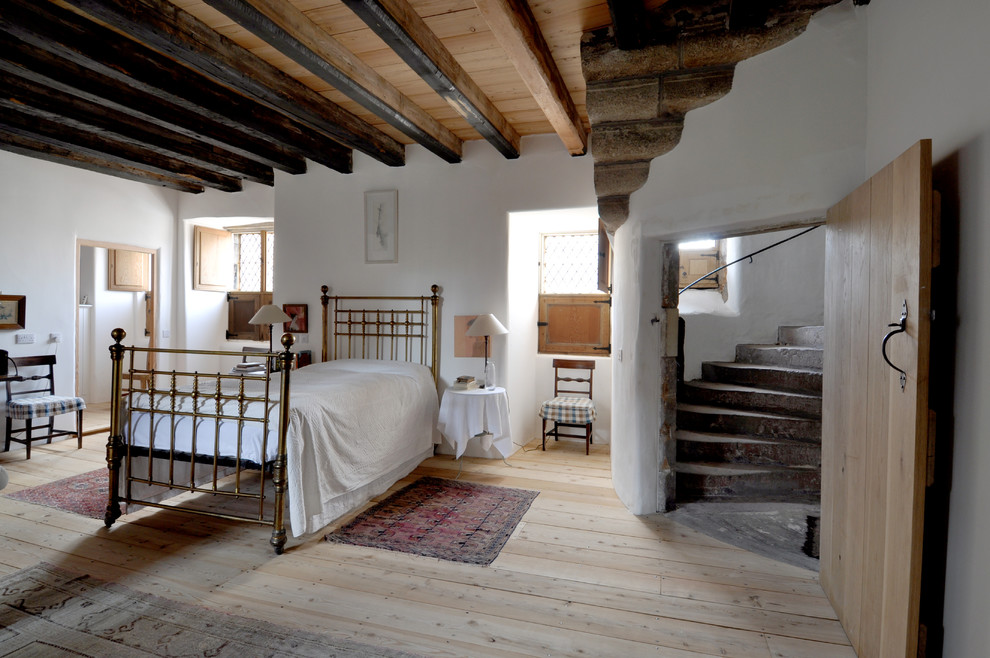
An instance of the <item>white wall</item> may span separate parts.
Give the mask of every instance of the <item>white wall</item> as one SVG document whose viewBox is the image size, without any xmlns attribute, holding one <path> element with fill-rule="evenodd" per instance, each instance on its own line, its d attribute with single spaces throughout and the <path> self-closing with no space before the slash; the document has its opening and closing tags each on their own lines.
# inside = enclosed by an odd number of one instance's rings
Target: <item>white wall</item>
<svg viewBox="0 0 990 658">
<path fill-rule="evenodd" d="M 597 231 L 599 222 L 597 207 L 550 211 L 522 212 L 509 213 L 508 320 L 515 329 L 506 338 L 510 371 L 518 374 L 532 372 L 531 377 L 516 376 L 512 389 L 524 406 L 515 408 L 512 416 L 513 432 L 516 442 L 524 445 L 528 440 L 541 437 L 542 423 L 538 413 L 542 402 L 552 396 L 554 385 L 552 361 L 555 355 L 538 353 L 538 298 L 540 286 L 540 261 L 542 257 L 540 234 L 573 231 Z M 593 442 L 603 444 L 610 443 L 611 401 L 611 366 L 609 357 L 596 357 L 593 378 L 593 396 L 596 401 L 597 418 L 593 426 Z"/>
<path fill-rule="evenodd" d="M 76 315 L 77 309 L 77 238 L 161 249 L 157 286 L 161 293 L 158 313 L 159 327 L 168 326 L 164 321 L 172 304 L 171 285 L 175 214 L 178 192 L 68 167 L 6 152 L 0 152 L 0 236 L 4 257 L 0 261 L 0 289 L 6 294 L 27 294 L 27 332 L 35 333 L 38 341 L 35 345 L 16 345 L 13 331 L 0 331 L 0 347 L 9 351 L 12 356 L 52 353 L 56 346 L 47 342 L 49 333 L 62 332 L 65 341 L 57 347 L 56 391 L 67 393 L 74 391 Z M 110 359 L 104 350 L 93 357 Z"/>
<path fill-rule="evenodd" d="M 725 301 L 717 290 L 687 290 L 680 296 L 678 309 L 686 324 L 685 339 L 685 381 L 701 377 L 701 364 L 705 361 L 733 361 L 737 344 L 775 344 L 778 326 L 823 325 L 824 294 L 825 228 L 820 227 L 754 257 L 753 262 L 743 261 L 727 269 L 727 295 Z M 795 229 L 727 239 L 726 262 L 730 262 L 808 229 Z"/>
<path fill-rule="evenodd" d="M 507 271 L 510 212 L 595 206 L 591 157 L 571 158 L 555 135 L 523 139 L 522 158 L 507 161 L 485 142 L 465 142 L 463 162 L 451 166 L 418 146 L 407 147 L 407 166 L 393 169 L 355 152 L 353 174 L 341 175 L 315 164 L 303 177 L 276 173 L 275 215 L 277 224 L 275 302 L 308 303 L 316 331 L 310 331 L 308 345 L 318 359 L 318 323 L 320 284 L 330 285 L 333 294 L 386 294 L 427 295 L 433 282 L 442 288 L 441 379 L 448 383 L 460 374 L 481 374 L 481 360 L 453 357 L 453 316 L 490 313 L 501 319 L 509 317 L 509 275 Z M 364 264 L 364 191 L 397 189 L 398 193 L 398 264 Z M 508 359 L 508 336 L 493 337 L 493 354 L 500 382 L 508 388 L 514 433 L 524 436 L 530 434 L 521 423 L 532 406 L 533 363 L 520 364 Z M 522 328 L 506 323 L 511 336 Z"/>
<path fill-rule="evenodd" d="M 987 610 L 990 606 L 990 568 L 986 567 L 990 549 L 990 518 L 985 501 L 990 500 L 990 406 L 986 402 L 990 384 L 990 231 L 990 88 L 985 67 L 990 60 L 990 43 L 985 34 L 990 21 L 990 4 L 983 0 L 950 0 L 934 3 L 923 0 L 874 0 L 869 7 L 869 87 L 867 107 L 868 135 L 866 161 L 868 173 L 876 171 L 919 139 L 932 138 L 935 170 L 948 169 L 957 189 L 943 189 L 948 196 L 958 196 L 959 253 L 957 301 L 958 317 L 945 320 L 957 324 L 953 450 L 946 587 L 944 656 L 952 658 L 986 655 L 990 640 Z"/>
<path fill-rule="evenodd" d="M 630 219 L 616 234 L 616 294 L 613 351 L 623 350 L 624 360 L 613 359 L 613 480 L 620 498 L 636 514 L 657 511 L 658 409 L 659 390 L 656 374 L 659 351 L 657 330 L 649 321 L 659 310 L 659 240 L 673 240 L 707 231 L 726 232 L 759 226 L 782 225 L 819 216 L 862 181 L 866 122 L 866 8 L 853 7 L 850 0 L 816 14 L 804 34 L 781 47 L 738 64 L 731 92 L 724 98 L 688 114 L 681 142 L 672 152 L 654 161 L 646 186 L 631 196 Z"/>
</svg>

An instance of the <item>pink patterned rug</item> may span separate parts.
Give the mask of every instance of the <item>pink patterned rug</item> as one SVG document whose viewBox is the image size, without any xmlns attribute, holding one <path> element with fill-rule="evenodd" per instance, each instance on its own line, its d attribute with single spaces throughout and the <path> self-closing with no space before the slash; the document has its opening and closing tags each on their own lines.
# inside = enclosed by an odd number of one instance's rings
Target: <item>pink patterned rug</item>
<svg viewBox="0 0 990 658">
<path fill-rule="evenodd" d="M 35 487 L 25 489 L 5 495 L 10 498 L 43 505 L 68 511 L 95 519 L 103 519 L 108 499 L 108 469 L 104 467 L 96 470 Z"/>
<path fill-rule="evenodd" d="M 326 536 L 327 541 L 380 548 L 464 563 L 487 565 L 494 560 L 539 492 L 470 483 L 424 476 L 358 516 L 351 522 Z"/>
</svg>

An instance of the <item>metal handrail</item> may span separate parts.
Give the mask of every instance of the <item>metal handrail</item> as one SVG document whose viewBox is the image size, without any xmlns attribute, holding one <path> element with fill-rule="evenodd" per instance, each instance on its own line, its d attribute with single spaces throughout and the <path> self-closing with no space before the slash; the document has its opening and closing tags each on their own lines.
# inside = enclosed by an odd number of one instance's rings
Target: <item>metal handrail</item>
<svg viewBox="0 0 990 658">
<path fill-rule="evenodd" d="M 679 290 L 678 295 L 720 271 L 740 262 L 749 259 L 752 263 L 752 257 L 788 241 L 792 240 L 818 228 L 822 224 L 818 224 L 807 229 L 802 232 L 779 241 L 717 268 L 711 271 Z"/>
</svg>

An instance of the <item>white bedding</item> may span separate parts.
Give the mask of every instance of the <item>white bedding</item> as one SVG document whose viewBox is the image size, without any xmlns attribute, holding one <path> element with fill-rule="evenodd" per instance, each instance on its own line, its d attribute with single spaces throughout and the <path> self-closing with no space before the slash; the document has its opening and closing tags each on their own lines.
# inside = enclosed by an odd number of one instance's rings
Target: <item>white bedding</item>
<svg viewBox="0 0 990 658">
<path fill-rule="evenodd" d="M 431 455 L 439 436 L 435 428 L 438 409 L 436 389 L 428 367 L 398 361 L 340 360 L 308 366 L 291 373 L 289 429 L 287 439 L 289 517 L 293 536 L 315 532 L 370 497 L 381 493 Z M 263 434 L 260 423 L 244 423 L 240 458 L 259 463 L 273 459 L 277 449 L 277 403 L 269 411 L 270 418 L 266 459 L 260 459 Z M 237 456 L 237 421 L 222 421 L 220 427 L 221 455 Z M 213 455 L 214 420 L 200 418 L 196 447 L 198 453 Z M 125 428 L 134 445 L 148 447 L 149 415 L 133 413 L 133 432 Z M 191 418 L 179 418 L 176 422 L 176 451 L 191 452 Z M 167 449 L 170 441 L 169 418 L 155 415 L 154 448 Z M 246 415 L 261 417 L 261 402 L 250 404 Z M 212 412 L 215 402 L 200 398 L 199 405 Z M 226 408 L 237 416 L 237 402 L 228 400 Z M 165 398 L 156 401 L 156 408 L 168 409 Z M 272 398 L 277 398 L 278 382 L 274 377 Z M 146 399 L 138 401 L 138 406 L 148 406 Z M 253 381 L 254 392 L 263 382 Z M 183 403 L 191 408 L 191 399 Z"/>
</svg>

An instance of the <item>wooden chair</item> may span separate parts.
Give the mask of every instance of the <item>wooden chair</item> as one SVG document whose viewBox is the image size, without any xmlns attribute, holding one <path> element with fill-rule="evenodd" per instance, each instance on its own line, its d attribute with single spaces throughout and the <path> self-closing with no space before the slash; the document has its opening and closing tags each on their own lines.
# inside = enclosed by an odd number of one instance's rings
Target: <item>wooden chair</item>
<svg viewBox="0 0 990 658">
<path fill-rule="evenodd" d="M 76 435 L 79 449 L 82 445 L 83 411 L 87 405 L 81 397 L 55 395 L 54 376 L 55 355 L 8 358 L 14 367 L 14 374 L 3 377 L 6 387 L 6 426 L 4 451 L 8 451 L 12 441 L 26 445 L 26 459 L 30 459 L 31 442 L 45 439 L 50 444 L 53 437 Z M 54 416 L 76 412 L 76 430 L 54 430 Z M 32 434 L 37 429 L 33 425 L 34 419 L 48 418 L 47 433 L 39 435 Z M 47 367 L 47 374 L 29 376 L 20 374 L 21 368 Z M 14 420 L 24 421 L 22 427 L 14 428 Z M 15 383 L 28 383 L 18 388 Z"/>
<path fill-rule="evenodd" d="M 542 431 L 542 447 L 546 450 L 546 438 L 552 435 L 555 441 L 561 438 L 569 438 L 584 439 L 586 444 L 586 454 L 590 454 L 590 446 L 592 442 L 592 426 L 597 414 L 593 399 L 593 373 L 595 366 L 595 360 L 554 359 L 552 363 L 554 368 L 554 398 L 543 402 L 539 414 L 543 420 Z M 561 433 L 561 428 L 583 428 L 585 434 Z M 561 371 L 586 371 L 586 375 L 574 377 L 562 375 Z M 553 421 L 553 428 L 547 431 L 547 421 Z"/>
</svg>

